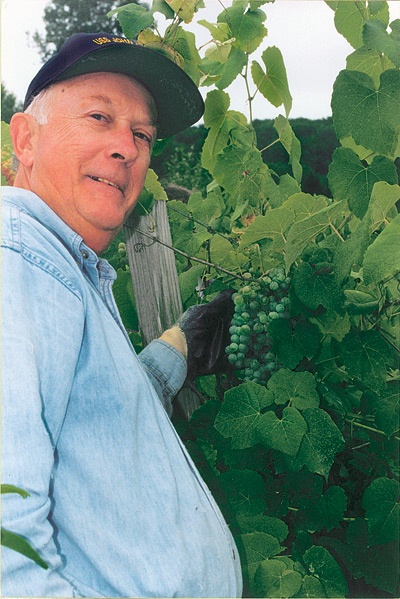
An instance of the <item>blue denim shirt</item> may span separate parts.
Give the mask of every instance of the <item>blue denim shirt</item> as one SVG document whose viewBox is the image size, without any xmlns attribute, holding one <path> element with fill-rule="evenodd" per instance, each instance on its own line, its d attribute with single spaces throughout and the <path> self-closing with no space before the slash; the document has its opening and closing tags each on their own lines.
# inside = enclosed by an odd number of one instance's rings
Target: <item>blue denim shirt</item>
<svg viewBox="0 0 400 599">
<path fill-rule="evenodd" d="M 180 441 L 168 417 L 172 399 L 183 383 L 187 368 L 183 356 L 169 344 L 156 339 L 137 357 L 127 337 L 111 294 L 115 271 L 95 254 L 36 194 L 16 188 L 3 188 L 2 297 L 3 301 L 3 395 L 2 402 L 3 446 L 2 469 L 3 483 L 15 485 L 29 492 L 27 499 L 11 493 L 2 496 L 3 527 L 25 537 L 49 565 L 48 571 L 11 549 L 3 548 L 2 596 L 176 597 L 240 597 L 242 589 L 239 559 L 229 530 L 217 506 Z"/>
</svg>

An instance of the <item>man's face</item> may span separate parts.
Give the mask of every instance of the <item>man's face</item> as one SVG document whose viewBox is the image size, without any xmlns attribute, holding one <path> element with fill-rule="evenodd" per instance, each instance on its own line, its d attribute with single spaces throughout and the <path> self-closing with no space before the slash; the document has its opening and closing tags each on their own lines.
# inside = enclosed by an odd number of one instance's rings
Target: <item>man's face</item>
<svg viewBox="0 0 400 599">
<path fill-rule="evenodd" d="M 38 195 L 74 230 L 81 235 L 87 244 L 98 252 L 104 250 L 121 227 L 125 219 L 134 207 L 143 187 L 147 170 L 149 166 L 152 146 L 156 132 L 151 113 L 148 94 L 142 86 L 127 76 L 111 73 L 97 73 L 77 77 L 55 86 L 48 122 L 38 126 L 33 145 L 33 159 L 30 183 L 32 191 Z"/>
</svg>

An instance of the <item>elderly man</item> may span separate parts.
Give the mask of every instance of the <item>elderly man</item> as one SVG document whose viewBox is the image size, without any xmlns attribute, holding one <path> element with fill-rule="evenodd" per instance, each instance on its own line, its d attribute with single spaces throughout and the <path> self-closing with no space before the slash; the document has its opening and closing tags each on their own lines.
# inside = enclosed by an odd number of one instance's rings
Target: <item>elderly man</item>
<svg viewBox="0 0 400 599">
<path fill-rule="evenodd" d="M 30 495 L 24 499 L 16 494 L 3 495 L 3 527 L 26 538 L 49 566 L 41 569 L 34 561 L 6 547 L 3 551 L 2 596 L 89 597 L 238 597 L 242 592 L 240 566 L 235 544 L 220 512 L 169 421 L 171 401 L 186 378 L 186 353 L 190 364 L 191 347 L 179 327 L 172 327 L 137 356 L 130 345 L 110 291 L 116 273 L 99 255 L 119 231 L 142 190 L 155 138 L 168 136 L 198 121 L 204 107 L 197 88 L 181 69 L 166 57 L 125 39 L 103 34 L 78 34 L 67 40 L 58 54 L 42 67 L 28 89 L 23 113 L 14 114 L 10 127 L 18 166 L 14 187 L 3 189 L 3 352 L 3 482 L 25 489 Z"/>
</svg>

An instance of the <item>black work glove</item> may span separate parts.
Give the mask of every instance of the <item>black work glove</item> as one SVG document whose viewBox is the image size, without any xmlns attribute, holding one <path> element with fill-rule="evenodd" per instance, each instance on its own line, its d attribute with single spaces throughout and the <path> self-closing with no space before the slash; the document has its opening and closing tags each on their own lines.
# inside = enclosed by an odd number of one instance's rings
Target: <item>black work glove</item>
<svg viewBox="0 0 400 599">
<path fill-rule="evenodd" d="M 186 338 L 188 350 L 187 358 L 188 378 L 193 379 L 197 376 L 211 374 L 227 370 L 229 364 L 226 358 L 225 349 L 230 341 L 229 329 L 234 311 L 234 304 L 232 300 L 233 290 L 225 290 L 220 293 L 211 301 L 207 304 L 192 306 L 182 315 L 177 323 Z"/>
</svg>

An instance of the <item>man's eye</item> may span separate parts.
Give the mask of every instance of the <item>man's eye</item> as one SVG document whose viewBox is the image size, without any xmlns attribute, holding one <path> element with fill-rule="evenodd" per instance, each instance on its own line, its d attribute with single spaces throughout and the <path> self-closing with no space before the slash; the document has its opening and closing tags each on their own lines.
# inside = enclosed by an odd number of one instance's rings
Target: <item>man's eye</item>
<svg viewBox="0 0 400 599">
<path fill-rule="evenodd" d="M 134 132 L 134 136 L 145 141 L 149 144 L 151 145 L 152 141 L 151 137 L 142 132 L 138 131 L 139 132 Z"/>
<path fill-rule="evenodd" d="M 98 113 L 94 113 L 90 115 L 91 117 L 92 118 L 99 121 L 106 120 L 104 116 L 104 115 Z"/>
</svg>

